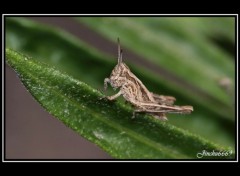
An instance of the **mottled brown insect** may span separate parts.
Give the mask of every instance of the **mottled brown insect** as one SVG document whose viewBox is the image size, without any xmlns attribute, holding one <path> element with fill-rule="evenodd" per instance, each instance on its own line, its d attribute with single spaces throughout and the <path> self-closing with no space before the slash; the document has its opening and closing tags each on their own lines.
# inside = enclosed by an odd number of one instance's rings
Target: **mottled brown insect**
<svg viewBox="0 0 240 176">
<path fill-rule="evenodd" d="M 139 79 L 131 72 L 129 68 L 122 60 L 122 48 L 121 50 L 119 39 L 118 40 L 118 63 L 113 70 L 109 78 L 105 78 L 104 83 L 104 90 L 108 89 L 107 88 L 107 83 L 109 83 L 115 91 L 118 88 L 120 88 L 119 92 L 114 95 L 106 97 L 109 100 L 113 100 L 122 95 L 126 101 L 132 104 L 135 108 L 133 116 L 134 118 L 136 112 L 144 112 L 153 115 L 153 116 L 162 120 L 167 120 L 166 113 L 173 113 L 188 114 L 193 111 L 193 106 L 177 106 L 173 105 L 176 99 L 172 96 L 158 95 L 153 93 L 149 91 Z"/>
</svg>

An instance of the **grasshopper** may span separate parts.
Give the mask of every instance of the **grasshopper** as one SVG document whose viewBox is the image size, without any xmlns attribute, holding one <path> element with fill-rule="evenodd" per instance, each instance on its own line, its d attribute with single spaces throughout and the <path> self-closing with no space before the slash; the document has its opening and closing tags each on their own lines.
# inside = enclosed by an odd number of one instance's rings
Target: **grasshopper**
<svg viewBox="0 0 240 176">
<path fill-rule="evenodd" d="M 119 92 L 111 96 L 105 97 L 109 100 L 113 100 L 117 98 L 122 95 L 126 101 L 132 104 L 135 109 L 133 113 L 133 118 L 135 117 L 135 113 L 142 112 L 153 115 L 156 118 L 163 120 L 167 120 L 166 113 L 173 113 L 188 114 L 193 111 L 193 106 L 177 106 L 173 105 L 176 99 L 172 96 L 158 95 L 153 93 L 149 91 L 141 81 L 131 72 L 129 68 L 122 60 L 122 50 L 120 46 L 120 42 L 118 38 L 118 64 L 114 68 L 111 73 L 110 77 L 104 79 L 104 90 L 107 91 L 107 84 L 109 83 L 113 88 L 115 90 L 119 88 Z"/>
</svg>

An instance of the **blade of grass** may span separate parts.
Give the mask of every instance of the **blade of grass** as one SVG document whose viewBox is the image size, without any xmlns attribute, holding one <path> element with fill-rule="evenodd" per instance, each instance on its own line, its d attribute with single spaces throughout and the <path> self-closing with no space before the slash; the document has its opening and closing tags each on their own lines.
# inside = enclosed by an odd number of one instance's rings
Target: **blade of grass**
<svg viewBox="0 0 240 176">
<path fill-rule="evenodd" d="M 59 71 L 54 68 L 36 61 L 29 57 L 16 52 L 10 49 L 6 49 L 6 61 L 17 73 L 22 82 L 34 97 L 46 110 L 68 126 L 87 139 L 98 145 L 114 157 L 119 158 L 197 158 L 197 153 L 204 151 L 202 150 L 213 151 L 222 151 L 227 149 L 211 143 L 195 135 L 191 134 L 172 125 L 160 121 L 148 116 L 139 115 L 134 121 L 131 122 L 132 110 L 124 105 L 107 101 L 102 99 L 103 95 L 99 92 L 86 84 L 75 79 Z M 202 159 L 211 158 L 233 158 L 234 154 L 225 157 L 207 156 Z"/>
</svg>

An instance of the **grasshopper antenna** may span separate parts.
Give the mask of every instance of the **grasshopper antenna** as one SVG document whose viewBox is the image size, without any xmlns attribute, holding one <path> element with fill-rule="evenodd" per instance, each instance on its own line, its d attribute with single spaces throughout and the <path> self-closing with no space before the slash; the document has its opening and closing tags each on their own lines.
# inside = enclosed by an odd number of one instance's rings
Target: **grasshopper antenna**
<svg viewBox="0 0 240 176">
<path fill-rule="evenodd" d="M 118 64 L 121 64 L 122 62 L 122 50 L 120 45 L 120 41 L 118 37 L 117 42 L 118 40 Z"/>
</svg>

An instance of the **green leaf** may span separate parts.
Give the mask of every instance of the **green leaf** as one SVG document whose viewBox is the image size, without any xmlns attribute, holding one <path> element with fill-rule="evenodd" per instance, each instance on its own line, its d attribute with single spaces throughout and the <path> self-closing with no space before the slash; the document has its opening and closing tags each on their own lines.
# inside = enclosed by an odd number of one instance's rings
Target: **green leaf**
<svg viewBox="0 0 240 176">
<path fill-rule="evenodd" d="M 129 107 L 119 103 L 111 102 L 101 98 L 104 96 L 99 92 L 88 85 L 73 78 L 61 72 L 54 68 L 42 63 L 36 61 L 29 57 L 16 52 L 10 49 L 6 49 L 6 61 L 17 73 L 23 83 L 29 91 L 34 97 L 46 110 L 82 136 L 98 145 L 114 157 L 119 158 L 197 158 L 196 155 L 204 150 L 209 151 L 223 151 L 227 149 L 211 143 L 195 135 L 189 133 L 165 122 L 162 122 L 149 116 L 139 115 L 135 119 L 131 119 L 132 111 Z M 224 157 L 211 157 L 209 156 L 203 159 L 210 158 L 233 158 L 234 155 Z"/>
<path fill-rule="evenodd" d="M 73 36 L 58 28 L 54 28 L 45 24 L 38 23 L 22 18 L 7 17 L 6 20 L 6 46 L 25 54 L 33 56 L 37 60 L 54 66 L 72 76 L 98 89 L 103 89 L 103 79 L 109 75 L 116 63 L 116 56 L 110 57 L 101 53 L 90 46 L 87 45 Z M 190 115 L 183 116 L 175 115 L 169 115 L 169 123 L 203 137 L 215 143 L 219 143 L 222 146 L 231 147 L 234 151 L 235 141 L 235 125 L 231 115 L 227 118 L 220 113 L 216 113 L 210 106 L 206 108 L 205 103 L 209 104 L 213 104 L 220 110 L 225 111 L 226 106 L 224 108 L 216 102 L 206 101 L 201 102 L 197 99 L 202 99 L 201 94 L 192 94 L 191 90 L 182 90 L 174 83 L 170 83 L 162 76 L 156 75 L 143 66 L 133 65 L 124 57 L 125 61 L 130 67 L 132 71 L 147 87 L 150 91 L 162 94 L 171 95 L 177 97 L 177 104 L 182 105 L 193 105 L 195 111 Z M 125 45 L 125 41 L 129 38 L 120 35 L 122 44 Z M 228 109 L 225 113 L 230 110 Z"/>
</svg>

